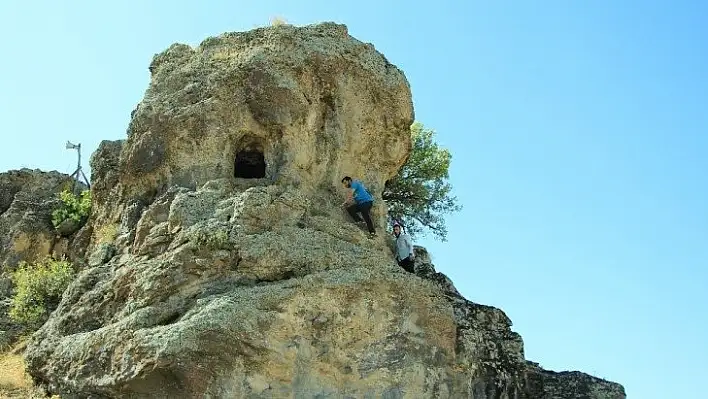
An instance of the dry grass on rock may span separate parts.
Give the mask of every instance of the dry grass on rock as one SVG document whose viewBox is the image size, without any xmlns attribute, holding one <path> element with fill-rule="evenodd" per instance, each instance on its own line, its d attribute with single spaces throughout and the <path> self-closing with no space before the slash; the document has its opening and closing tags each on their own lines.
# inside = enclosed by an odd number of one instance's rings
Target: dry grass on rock
<svg viewBox="0 0 708 399">
<path fill-rule="evenodd" d="M 19 344 L 14 348 L 6 352 L 0 352 L 0 399 L 19 399 L 36 398 L 45 397 L 33 385 L 31 379 L 26 373 L 24 359 L 23 360 L 24 344 Z M 56 395 L 54 399 L 59 398 Z"/>
</svg>

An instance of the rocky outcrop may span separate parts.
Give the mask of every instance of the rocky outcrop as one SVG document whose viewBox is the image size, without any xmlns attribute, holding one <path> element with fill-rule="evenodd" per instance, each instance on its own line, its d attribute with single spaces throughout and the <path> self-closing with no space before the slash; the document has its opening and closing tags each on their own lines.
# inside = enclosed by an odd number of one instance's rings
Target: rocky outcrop
<svg viewBox="0 0 708 399">
<path fill-rule="evenodd" d="M 555 372 L 542 369 L 538 363 L 531 362 L 527 362 L 527 388 L 529 397 L 541 399 L 555 399 L 576 398 L 580 399 L 605 398 L 626 398 L 626 394 L 624 388 L 619 384 L 588 375 L 577 371 L 569 372 Z"/>
<path fill-rule="evenodd" d="M 507 350 L 502 355 L 495 353 L 475 353 L 471 360 L 487 365 L 488 378 L 478 391 L 488 393 L 470 397 L 549 399 L 626 399 L 626 393 L 622 385 L 578 372 L 556 372 L 545 370 L 538 364 L 524 359 L 523 344 L 520 336 L 510 330 L 511 322 L 501 310 L 491 307 L 472 303 L 460 295 L 449 278 L 443 274 L 435 271 L 427 251 L 421 247 L 416 247 L 415 275 L 436 282 L 453 305 L 455 312 L 458 329 L 466 330 L 469 334 L 459 334 L 459 339 L 462 345 L 470 346 L 470 336 L 478 335 L 480 328 L 489 331 L 477 345 L 482 346 L 487 342 L 506 343 Z M 514 373 L 514 380 L 521 388 L 516 392 L 512 393 L 496 391 L 492 382 L 496 376 L 510 372 Z"/>
<path fill-rule="evenodd" d="M 126 211 L 125 207 L 149 203 L 173 185 L 195 189 L 211 180 L 240 178 L 245 185 L 274 184 L 296 188 L 311 198 L 325 211 L 329 208 L 330 193 L 341 186 L 340 181 L 344 174 L 364 178 L 373 191 L 381 193 L 386 180 L 393 176 L 404 162 L 411 146 L 409 128 L 413 120 L 413 109 L 409 85 L 403 73 L 370 45 L 350 37 L 345 26 L 330 23 L 304 27 L 283 26 L 230 33 L 206 39 L 196 48 L 177 43 L 155 57 L 150 65 L 152 79 L 143 99 L 133 112 L 122 154 L 119 160 L 116 187 L 108 196 L 115 199 L 113 205 L 104 207 L 100 220 L 113 220 Z M 262 169 L 237 164 L 240 159 L 258 160 L 260 156 Z M 385 207 L 378 205 L 373 212 L 381 224 L 385 218 Z"/>
<path fill-rule="evenodd" d="M 0 346 L 9 345 L 18 334 L 22 332 L 21 327 L 11 322 L 7 315 L 13 287 L 8 275 L 22 261 L 31 263 L 51 255 L 58 258 L 72 254 L 72 238 L 59 237 L 51 221 L 51 213 L 60 203 L 57 194 L 72 184 L 69 176 L 58 172 L 45 172 L 37 170 L 23 169 L 0 173 Z"/>
<path fill-rule="evenodd" d="M 413 109 L 406 77 L 371 46 L 355 40 L 342 25 L 322 24 L 306 27 L 278 26 L 206 39 L 197 49 L 175 44 L 152 61 L 152 83 L 132 116 L 126 142 L 103 142 L 92 160 L 95 200 L 88 266 L 65 293 L 58 308 L 29 343 L 25 360 L 36 383 L 63 398 L 164 398 L 187 397 L 238 398 L 534 398 L 531 388 L 552 390 L 550 380 L 531 379 L 521 337 L 511 330 L 511 322 L 501 310 L 464 300 L 447 277 L 435 271 L 424 250 L 419 248 L 415 275 L 396 266 L 384 236 L 370 240 L 364 231 L 345 219 L 339 182 L 344 174 L 364 178 L 378 199 L 385 181 L 395 173 L 408 156 Z M 106 230 L 116 232 L 110 241 L 100 240 Z M 381 230 L 385 210 L 379 205 L 378 223 Z M 597 395 L 590 398 L 619 399 L 625 396 Z"/>
<path fill-rule="evenodd" d="M 60 204 L 57 194 L 70 184 L 69 176 L 56 172 L 44 172 L 37 170 L 21 169 L 0 174 L 0 263 L 2 270 L 12 268 L 21 260 L 31 262 L 50 255 L 56 241 L 56 232 L 51 222 L 51 212 Z"/>
</svg>

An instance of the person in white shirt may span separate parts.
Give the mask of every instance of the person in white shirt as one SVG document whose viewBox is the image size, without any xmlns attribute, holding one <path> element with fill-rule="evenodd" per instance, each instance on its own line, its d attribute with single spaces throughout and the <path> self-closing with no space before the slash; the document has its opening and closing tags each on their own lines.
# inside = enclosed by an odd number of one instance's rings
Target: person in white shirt
<svg viewBox="0 0 708 399">
<path fill-rule="evenodd" d="M 415 273 L 414 266 L 414 251 L 412 242 L 409 236 L 401 230 L 401 226 L 399 223 L 395 223 L 393 227 L 393 233 L 396 238 L 395 246 L 396 248 L 396 259 L 399 265 L 405 270 L 411 273 Z"/>
</svg>

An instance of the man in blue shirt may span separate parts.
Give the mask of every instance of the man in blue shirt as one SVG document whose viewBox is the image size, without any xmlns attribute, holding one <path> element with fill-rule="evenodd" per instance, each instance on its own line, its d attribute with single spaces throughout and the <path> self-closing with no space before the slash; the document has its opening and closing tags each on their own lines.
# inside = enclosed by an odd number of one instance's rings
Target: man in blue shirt
<svg viewBox="0 0 708 399">
<path fill-rule="evenodd" d="M 347 199 L 343 205 L 347 205 L 347 211 L 356 223 L 361 223 L 362 219 L 359 215 L 360 212 L 363 217 L 363 222 L 365 222 L 371 237 L 375 236 L 375 230 L 369 213 L 373 205 L 373 196 L 367 191 L 362 182 L 358 180 L 353 180 L 350 176 L 345 176 L 341 181 L 344 186 L 351 190 L 348 194 Z"/>
</svg>

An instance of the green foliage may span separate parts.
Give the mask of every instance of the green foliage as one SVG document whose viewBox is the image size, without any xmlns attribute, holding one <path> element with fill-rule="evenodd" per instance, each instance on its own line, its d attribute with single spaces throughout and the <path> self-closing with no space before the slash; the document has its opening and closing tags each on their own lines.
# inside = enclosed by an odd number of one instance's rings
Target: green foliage
<svg viewBox="0 0 708 399">
<path fill-rule="evenodd" d="M 435 132 L 431 129 L 426 129 L 421 123 L 417 122 L 411 126 L 413 146 L 408 160 L 396 176 L 387 182 L 383 194 L 383 199 L 388 205 L 389 223 L 395 219 L 400 221 L 411 236 L 415 236 L 429 231 L 442 241 L 446 241 L 447 231 L 443 215 L 461 210 L 456 198 L 451 195 L 452 186 L 448 183 L 449 176 L 448 172 L 452 156 L 448 150 L 440 147 L 434 141 Z"/>
<path fill-rule="evenodd" d="M 12 298 L 9 313 L 10 318 L 17 323 L 33 327 L 37 327 L 46 320 L 50 312 L 54 310 L 61 299 L 62 294 L 74 277 L 74 271 L 70 262 L 62 260 L 55 260 L 49 257 L 42 261 L 31 265 L 24 262 L 10 275 L 15 287 L 15 292 Z"/>
<path fill-rule="evenodd" d="M 228 249 L 229 245 L 229 237 L 228 232 L 222 229 L 215 229 L 213 230 L 199 230 L 195 231 L 190 234 L 190 240 L 197 244 L 198 248 L 204 248 L 212 250 L 224 249 Z"/>
<path fill-rule="evenodd" d="M 69 190 L 64 190 L 59 195 L 62 202 L 59 208 L 55 209 L 52 214 L 52 222 L 55 228 L 67 219 L 71 219 L 77 223 L 82 223 L 89 215 L 91 208 L 91 194 L 90 190 L 84 190 L 78 196 L 74 194 Z"/>
</svg>

